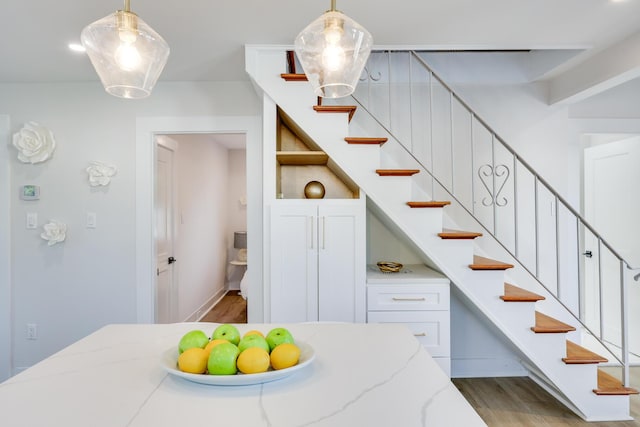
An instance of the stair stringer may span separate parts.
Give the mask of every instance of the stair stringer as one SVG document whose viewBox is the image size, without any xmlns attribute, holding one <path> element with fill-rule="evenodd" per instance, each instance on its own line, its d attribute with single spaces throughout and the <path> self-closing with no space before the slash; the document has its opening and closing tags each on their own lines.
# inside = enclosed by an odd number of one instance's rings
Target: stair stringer
<svg viewBox="0 0 640 427">
<path fill-rule="evenodd" d="M 411 177 L 380 177 L 374 172 L 380 165 L 380 156 L 362 153 L 364 147 L 352 146 L 345 143 L 343 137 L 349 135 L 347 116 L 318 114 L 312 108 L 316 100 L 306 82 L 285 82 L 278 77 L 276 61 L 270 56 L 272 69 L 269 77 L 268 67 L 261 65 L 259 78 L 252 76 L 267 95 L 297 123 L 367 195 L 385 214 L 460 290 L 527 358 L 526 362 L 542 374 L 538 378 L 544 377 L 570 407 L 588 421 L 611 420 L 629 420 L 629 396 L 597 396 L 592 391 L 597 385 L 596 365 L 565 365 L 561 359 L 565 355 L 566 343 L 566 334 L 536 334 L 529 329 L 535 322 L 535 315 L 531 309 L 514 313 L 500 297 L 505 279 L 503 271 L 472 271 L 468 266 L 473 260 L 474 244 L 470 241 L 455 242 L 441 240 L 436 234 L 442 230 L 443 218 L 442 209 L 411 209 L 406 205 L 412 190 Z"/>
</svg>

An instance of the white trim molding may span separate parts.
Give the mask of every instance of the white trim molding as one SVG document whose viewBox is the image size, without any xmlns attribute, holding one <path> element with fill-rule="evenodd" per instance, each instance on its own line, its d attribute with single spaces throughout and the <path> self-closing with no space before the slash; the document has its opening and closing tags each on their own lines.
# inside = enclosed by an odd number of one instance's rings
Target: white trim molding
<svg viewBox="0 0 640 427">
<path fill-rule="evenodd" d="M 12 334 L 12 300 L 11 277 L 11 243 L 10 212 L 12 197 L 11 193 L 9 148 L 10 132 L 10 123 L 9 116 L 0 115 L 0 141 L 4 141 L 0 150 L 0 202 L 0 248 L 0 383 L 12 375 L 12 353 L 13 349 Z"/>
<path fill-rule="evenodd" d="M 211 133 L 237 133 L 246 134 L 247 170 L 247 232 L 251 237 L 248 243 L 248 264 L 252 266 L 247 272 L 249 280 L 248 322 L 263 322 L 262 256 L 262 217 L 263 213 L 262 192 L 262 148 L 261 116 L 217 116 L 215 117 L 167 117 L 139 118 L 136 122 L 136 275 L 137 321 L 141 323 L 155 323 L 155 257 L 153 209 L 155 155 L 154 150 L 155 136 L 160 134 Z"/>
</svg>

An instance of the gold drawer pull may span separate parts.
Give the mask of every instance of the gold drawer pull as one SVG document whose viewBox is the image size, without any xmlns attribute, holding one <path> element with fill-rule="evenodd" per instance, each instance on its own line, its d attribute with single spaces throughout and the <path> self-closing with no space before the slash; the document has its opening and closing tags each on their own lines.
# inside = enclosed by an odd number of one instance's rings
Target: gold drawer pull
<svg viewBox="0 0 640 427">
<path fill-rule="evenodd" d="M 392 300 L 395 301 L 425 301 L 426 299 L 424 297 L 410 298 L 392 297 Z"/>
<path fill-rule="evenodd" d="M 420 332 L 422 333 L 417 333 L 413 335 L 416 337 L 425 337 L 428 335 L 424 332 Z"/>
</svg>

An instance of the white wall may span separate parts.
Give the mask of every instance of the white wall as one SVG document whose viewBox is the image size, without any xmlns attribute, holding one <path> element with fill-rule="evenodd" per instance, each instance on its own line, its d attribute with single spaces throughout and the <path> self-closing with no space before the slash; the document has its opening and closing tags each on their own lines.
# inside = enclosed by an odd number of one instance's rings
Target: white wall
<svg viewBox="0 0 640 427">
<path fill-rule="evenodd" d="M 0 114 L 10 115 L 13 133 L 28 121 L 35 121 L 53 130 L 58 146 L 52 159 L 41 165 L 22 164 L 15 158 L 15 150 L 9 149 L 12 187 L 11 198 L 11 259 L 13 301 L 14 369 L 29 366 L 78 339 L 106 324 L 136 322 L 136 249 L 135 210 L 137 195 L 135 191 L 136 161 L 136 123 L 139 118 L 173 116 L 260 116 L 260 105 L 250 84 L 241 82 L 205 83 L 159 83 L 150 99 L 135 101 L 118 99 L 105 94 L 98 82 L 69 84 L 0 84 Z M 66 222 L 69 227 L 67 242 L 49 248 L 39 237 L 40 230 L 25 230 L 24 223 L 25 212 L 37 212 L 40 222 L 53 218 Z M 119 171 L 108 188 L 95 190 L 89 188 L 84 170 L 90 160 L 98 160 L 118 165 Z M 17 186 L 27 183 L 41 185 L 41 201 L 29 203 L 17 200 Z M 39 336 L 37 340 L 26 340 L 25 327 L 26 323 L 37 323 Z M 97 212 L 97 229 L 86 229 L 84 225 L 86 211 Z"/>
<path fill-rule="evenodd" d="M 214 302 L 224 292 L 226 265 L 226 235 L 228 219 L 226 204 L 228 197 L 228 150 L 216 142 L 208 140 L 193 140 L 181 141 L 180 136 L 174 136 L 178 146 L 176 153 L 178 210 L 177 215 L 177 249 L 176 253 L 178 272 L 178 320 L 197 320 L 201 306 L 210 301 Z"/>
</svg>

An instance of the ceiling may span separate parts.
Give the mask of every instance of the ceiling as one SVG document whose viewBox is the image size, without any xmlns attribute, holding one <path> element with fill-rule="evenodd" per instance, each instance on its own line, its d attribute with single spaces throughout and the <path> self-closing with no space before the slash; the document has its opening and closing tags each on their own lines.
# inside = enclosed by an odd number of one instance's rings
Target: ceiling
<svg viewBox="0 0 640 427">
<path fill-rule="evenodd" d="M 338 0 L 337 7 L 372 32 L 377 47 L 400 46 L 433 49 L 587 49 L 571 61 L 579 61 L 640 30 L 640 0 L 396 0 L 392 2 L 369 0 Z M 244 70 L 244 44 L 267 44 L 290 45 L 299 31 L 329 8 L 330 0 L 241 0 L 223 1 L 187 0 L 171 2 L 164 0 L 131 0 L 131 9 L 166 39 L 171 48 L 171 54 L 160 81 L 227 81 L 248 79 Z M 0 27 L 0 82 L 39 82 L 96 81 L 97 77 L 86 55 L 71 52 L 67 46 L 70 42 L 79 42 L 79 34 L 83 27 L 123 7 L 122 0 L 83 1 L 79 0 L 34 0 L 14 1 L 2 0 L 3 23 Z"/>
</svg>

